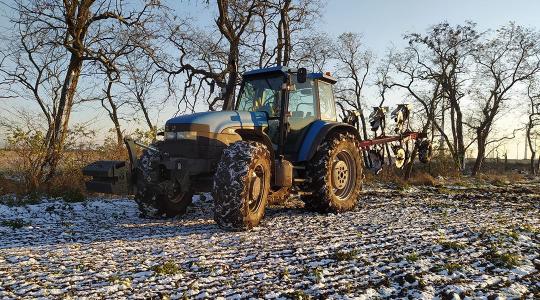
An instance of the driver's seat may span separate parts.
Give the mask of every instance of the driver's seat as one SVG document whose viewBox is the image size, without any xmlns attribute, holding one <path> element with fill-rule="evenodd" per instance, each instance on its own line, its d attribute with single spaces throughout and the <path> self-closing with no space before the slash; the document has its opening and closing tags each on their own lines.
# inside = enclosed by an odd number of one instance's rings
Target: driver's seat
<svg viewBox="0 0 540 300">
<path fill-rule="evenodd" d="M 294 118 L 304 118 L 304 112 L 302 111 L 294 111 L 291 113 L 291 117 Z"/>
</svg>

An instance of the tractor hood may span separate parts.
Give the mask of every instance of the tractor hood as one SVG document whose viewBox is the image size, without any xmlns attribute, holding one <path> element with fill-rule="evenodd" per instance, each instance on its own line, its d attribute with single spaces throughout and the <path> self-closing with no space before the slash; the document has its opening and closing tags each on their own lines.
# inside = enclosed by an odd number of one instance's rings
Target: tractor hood
<svg viewBox="0 0 540 300">
<path fill-rule="evenodd" d="M 264 127 L 268 125 L 268 118 L 265 112 L 232 111 L 212 111 L 210 112 L 203 112 L 179 116 L 171 119 L 166 122 L 166 131 L 179 131 L 184 130 L 203 131 L 215 133 L 220 133 L 225 129 L 230 127 L 245 128 Z"/>
</svg>

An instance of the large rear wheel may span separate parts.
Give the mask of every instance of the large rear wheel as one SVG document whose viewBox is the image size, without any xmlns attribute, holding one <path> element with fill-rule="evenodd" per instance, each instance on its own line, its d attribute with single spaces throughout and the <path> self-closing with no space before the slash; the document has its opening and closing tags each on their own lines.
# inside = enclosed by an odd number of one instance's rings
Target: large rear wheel
<svg viewBox="0 0 540 300">
<path fill-rule="evenodd" d="M 193 192 L 189 191 L 183 191 L 180 185 L 174 180 L 160 180 L 159 175 L 159 170 L 157 163 L 159 160 L 159 154 L 151 151 L 145 150 L 139 160 L 136 170 L 136 183 L 137 191 L 135 197 L 139 209 L 143 217 L 155 218 L 164 216 L 171 217 L 184 214 L 187 208 L 192 201 Z"/>
<path fill-rule="evenodd" d="M 356 206 L 360 192 L 362 188 L 363 173 L 362 154 L 358 147 L 356 138 L 352 135 L 348 133 L 340 133 L 330 137 L 324 142 L 306 168 L 308 180 L 304 188 L 310 193 L 301 197 L 308 209 L 321 212 L 330 212 L 334 213 L 347 211 L 352 209 Z"/>
<path fill-rule="evenodd" d="M 224 150 L 216 171 L 214 176 L 213 195 L 215 205 L 214 212 L 214 219 L 220 227 L 230 230 L 248 230 L 258 225 L 263 217 L 267 203 L 270 184 L 271 173 L 270 168 L 270 154 L 266 146 L 260 143 L 251 141 L 240 141 L 234 143 Z"/>
</svg>

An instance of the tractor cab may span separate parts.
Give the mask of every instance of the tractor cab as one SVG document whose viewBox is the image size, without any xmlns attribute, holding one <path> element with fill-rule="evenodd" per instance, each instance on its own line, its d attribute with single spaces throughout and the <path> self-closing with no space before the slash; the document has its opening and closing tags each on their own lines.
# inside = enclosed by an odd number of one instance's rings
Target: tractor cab
<svg viewBox="0 0 540 300">
<path fill-rule="evenodd" d="M 274 67 L 244 73 L 242 86 L 241 86 L 236 109 L 238 111 L 263 112 L 267 114 L 268 120 L 268 127 L 264 129 L 271 141 L 275 150 L 279 147 L 280 139 L 280 114 L 282 107 L 285 107 L 284 119 L 286 119 L 284 128 L 285 134 L 283 149 L 283 154 L 289 158 L 295 158 L 309 129 L 317 120 L 323 120 L 333 122 L 337 121 L 335 102 L 332 87 L 337 81 L 328 74 L 318 73 L 306 74 L 304 78 L 300 76 L 292 76 L 299 72 L 283 67 Z"/>
</svg>

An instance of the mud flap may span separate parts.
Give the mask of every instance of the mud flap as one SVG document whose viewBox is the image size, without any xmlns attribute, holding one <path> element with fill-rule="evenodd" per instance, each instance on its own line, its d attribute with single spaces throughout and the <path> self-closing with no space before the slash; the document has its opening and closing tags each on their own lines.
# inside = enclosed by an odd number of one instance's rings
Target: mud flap
<svg viewBox="0 0 540 300">
<path fill-rule="evenodd" d="M 125 161 L 96 161 L 86 166 L 82 171 L 84 176 L 92 176 L 91 180 L 85 183 L 87 191 L 111 194 L 129 194 L 131 191 L 130 179 L 131 173 L 128 166 Z"/>
</svg>

